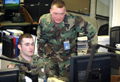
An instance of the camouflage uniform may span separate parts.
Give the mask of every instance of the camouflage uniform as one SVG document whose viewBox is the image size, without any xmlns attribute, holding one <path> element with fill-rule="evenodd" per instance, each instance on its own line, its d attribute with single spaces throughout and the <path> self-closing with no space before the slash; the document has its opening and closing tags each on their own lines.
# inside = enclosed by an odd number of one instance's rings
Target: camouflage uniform
<svg viewBox="0 0 120 82">
<path fill-rule="evenodd" d="M 71 56 L 75 56 L 77 55 L 77 51 L 76 47 L 77 43 L 76 44 L 77 35 L 78 33 L 82 33 L 87 35 L 88 39 L 88 45 L 89 47 L 88 52 L 90 52 L 92 47 L 92 42 L 94 42 L 94 38 L 96 34 L 95 30 L 93 26 L 93 25 L 86 21 L 80 16 L 78 16 L 72 13 L 66 13 L 66 14 L 63 21 L 59 24 L 59 27 L 55 27 L 55 26 L 51 19 L 51 14 L 46 14 L 41 17 L 41 21 L 39 25 L 38 26 L 37 30 L 38 48 L 38 53 L 41 57 L 42 55 L 48 64 L 49 62 L 49 67 L 51 70 L 52 74 L 58 76 L 58 78 L 59 78 L 67 82 L 69 81 L 70 75 L 70 58 Z M 70 45 L 70 49 L 68 50 L 64 50 L 64 44 L 63 46 L 64 41 L 69 41 Z"/>
<path fill-rule="evenodd" d="M 40 56 L 36 55 L 33 55 L 32 60 L 30 64 L 31 70 L 32 75 L 38 74 L 39 79 L 40 78 L 44 78 L 45 76 L 45 71 L 41 71 L 41 70 L 45 70 L 45 64 L 43 60 Z M 19 82 L 25 82 L 24 76 L 25 78 L 25 72 L 28 71 L 28 68 L 23 65 L 25 64 L 16 63 L 12 63 L 15 64 L 17 67 L 18 65 L 18 67 L 20 71 L 19 77 L 20 75 L 19 80 Z M 24 62 L 29 63 L 28 61 L 24 59 L 20 54 L 17 58 L 14 59 L 17 60 Z"/>
</svg>

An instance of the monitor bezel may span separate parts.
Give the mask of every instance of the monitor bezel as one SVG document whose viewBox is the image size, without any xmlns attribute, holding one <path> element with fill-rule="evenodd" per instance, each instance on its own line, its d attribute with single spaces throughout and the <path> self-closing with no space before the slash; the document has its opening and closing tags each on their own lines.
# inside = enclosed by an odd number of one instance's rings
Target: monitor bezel
<svg viewBox="0 0 120 82">
<path fill-rule="evenodd" d="M 77 81 L 75 79 L 78 79 L 78 77 L 77 76 L 75 76 L 75 72 L 77 69 L 76 69 L 77 66 L 76 66 L 76 62 L 78 62 L 79 61 L 81 65 L 81 62 L 83 62 L 86 61 L 89 62 L 90 55 L 76 56 L 75 57 L 72 57 L 70 58 L 70 82 L 77 82 L 78 80 Z M 111 61 L 111 56 L 113 56 L 114 58 L 116 58 L 116 55 L 111 53 L 98 53 L 98 54 L 95 54 L 95 56 L 93 60 L 94 63 L 97 60 L 100 61 L 101 58 L 102 60 L 106 58 L 107 59 L 107 61 Z M 111 74 L 111 64 L 109 64 L 110 65 L 110 67 L 108 66 L 109 67 L 109 70 L 108 70 L 108 78 L 110 82 L 110 74 Z M 85 70 L 87 69 L 87 65 Z M 98 59 L 99 59 L 99 60 Z M 116 60 L 117 61 L 117 60 Z M 92 67 L 91 68 L 92 68 Z M 107 68 L 108 69 L 108 68 Z M 119 69 L 119 68 L 118 68 Z M 92 69 L 91 69 L 92 70 Z"/>
<path fill-rule="evenodd" d="M 0 69 L 0 82 L 18 82 L 19 76 L 19 69 L 17 68 L 13 68 L 9 69 L 7 68 L 5 69 Z"/>
</svg>

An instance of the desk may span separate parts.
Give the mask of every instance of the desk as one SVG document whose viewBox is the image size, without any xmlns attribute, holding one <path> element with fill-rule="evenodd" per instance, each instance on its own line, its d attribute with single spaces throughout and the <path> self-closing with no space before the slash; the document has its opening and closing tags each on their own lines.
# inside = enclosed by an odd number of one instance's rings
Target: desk
<svg viewBox="0 0 120 82">
<path fill-rule="evenodd" d="M 32 24 L 32 28 L 30 32 L 32 34 L 37 36 L 36 30 L 37 32 L 38 23 L 37 22 L 33 22 Z"/>
<path fill-rule="evenodd" d="M 3 21 L 5 22 L 1 22 L 0 27 L 0 28 L 5 27 L 11 27 L 24 26 L 31 26 L 31 23 L 24 22 L 18 23 L 13 23 L 9 21 Z"/>
<path fill-rule="evenodd" d="M 111 75 L 111 82 L 120 82 L 120 75 Z"/>
<path fill-rule="evenodd" d="M 0 22 L 0 30 L 11 29 L 18 29 L 23 30 L 24 33 L 29 33 L 37 35 L 36 34 L 36 30 L 38 23 L 37 22 L 33 22 L 33 20 L 31 16 L 28 12 L 24 7 L 20 5 L 19 12 L 20 14 L 24 16 L 25 22 L 17 23 L 13 23 L 9 21 Z M 36 29 L 33 28 L 34 26 L 35 28 Z"/>
<path fill-rule="evenodd" d="M 0 30 L 11 29 L 19 29 L 24 31 L 24 33 L 32 33 L 30 32 L 33 26 L 36 27 L 37 27 L 37 23 L 33 24 L 35 23 L 32 24 L 27 22 L 15 23 L 13 23 L 9 21 L 3 21 L 5 22 L 0 22 Z"/>
</svg>

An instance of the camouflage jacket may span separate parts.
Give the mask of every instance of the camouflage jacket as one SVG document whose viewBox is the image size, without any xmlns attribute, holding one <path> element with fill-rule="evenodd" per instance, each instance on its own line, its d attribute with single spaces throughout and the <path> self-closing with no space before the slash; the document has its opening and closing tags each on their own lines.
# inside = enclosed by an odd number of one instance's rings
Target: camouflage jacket
<svg viewBox="0 0 120 82">
<path fill-rule="evenodd" d="M 45 76 L 45 66 L 46 68 L 44 61 L 41 57 L 37 55 L 33 55 L 32 60 L 30 64 L 31 70 L 31 74 L 33 75 L 38 74 L 39 79 L 40 78 L 44 78 Z M 20 71 L 19 77 L 20 75 L 19 80 L 20 82 L 24 82 L 25 81 L 24 76 L 25 78 L 25 72 L 29 71 L 27 70 L 29 69 L 25 66 L 23 65 L 25 64 L 18 63 L 14 63 L 16 67 L 17 65 Z M 24 62 L 29 63 L 28 61 L 24 59 L 20 54 L 17 58 L 14 59 L 17 60 Z"/>
<path fill-rule="evenodd" d="M 72 13 L 70 14 L 71 13 L 66 13 L 66 14 L 63 20 L 59 25 L 59 27 L 55 27 L 55 26 L 51 19 L 51 14 L 46 14 L 42 16 L 41 17 L 40 24 L 38 25 L 37 32 L 38 46 L 37 44 L 38 48 L 38 54 L 42 56 L 44 54 L 54 53 L 56 54 L 65 55 L 73 53 L 76 53 L 76 47 L 77 43 L 76 41 L 78 33 L 82 33 L 86 35 L 87 35 L 88 40 L 88 44 L 89 48 L 88 47 L 88 52 L 91 52 L 92 44 L 94 41 L 94 39 L 96 35 L 95 29 L 92 24 L 91 24 L 83 19 L 81 16 L 77 16 L 77 15 Z M 64 44 L 63 46 L 64 41 L 69 41 L 70 45 L 70 50 L 64 50 Z"/>
</svg>

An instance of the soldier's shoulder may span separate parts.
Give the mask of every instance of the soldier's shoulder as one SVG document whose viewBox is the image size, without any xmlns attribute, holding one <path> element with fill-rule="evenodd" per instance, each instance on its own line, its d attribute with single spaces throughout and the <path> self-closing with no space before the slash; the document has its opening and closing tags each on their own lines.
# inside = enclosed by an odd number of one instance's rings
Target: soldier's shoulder
<svg viewBox="0 0 120 82">
<path fill-rule="evenodd" d="M 42 60 L 43 60 L 43 57 L 41 57 L 38 55 L 33 55 L 33 60 L 39 60 L 37 61 Z"/>
<path fill-rule="evenodd" d="M 50 17 L 50 13 L 46 13 L 48 14 L 43 14 L 41 17 L 41 19 L 46 19 L 44 18 Z"/>
</svg>

